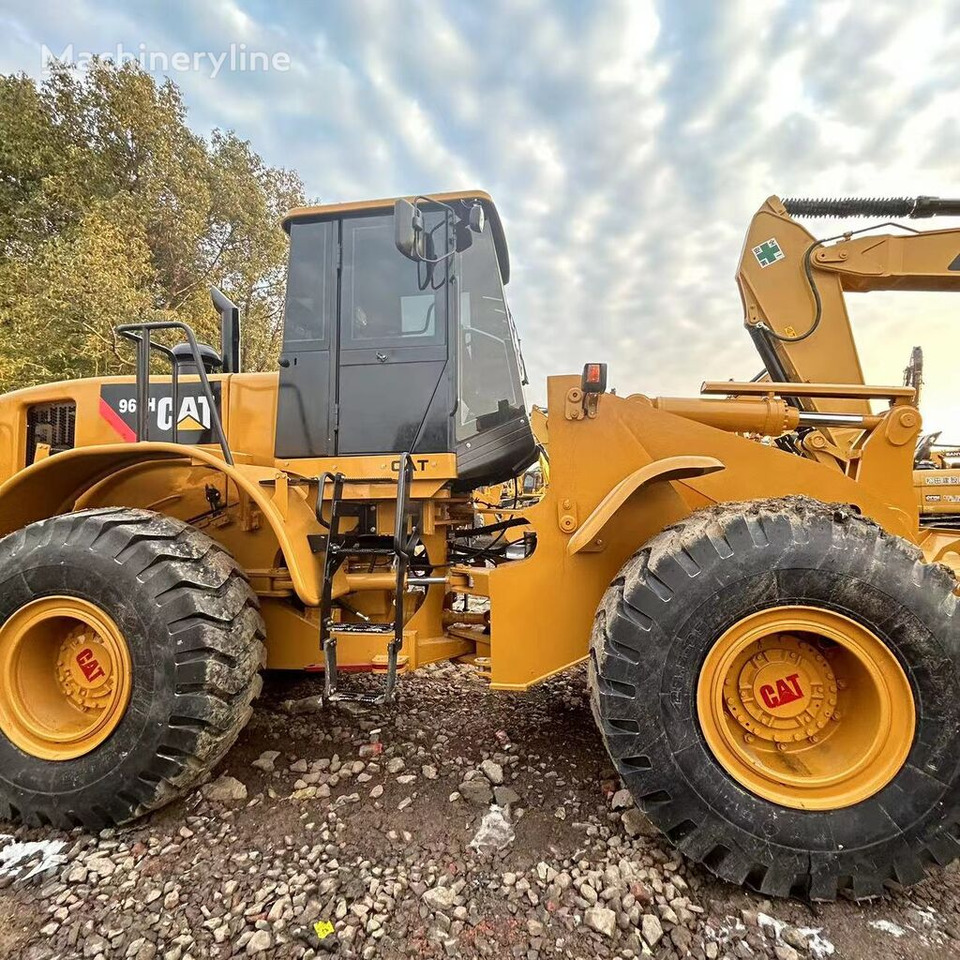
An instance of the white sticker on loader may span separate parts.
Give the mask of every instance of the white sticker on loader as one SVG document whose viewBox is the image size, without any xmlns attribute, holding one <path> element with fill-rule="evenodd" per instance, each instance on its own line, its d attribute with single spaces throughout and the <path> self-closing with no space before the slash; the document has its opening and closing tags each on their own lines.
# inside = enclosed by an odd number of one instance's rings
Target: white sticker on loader
<svg viewBox="0 0 960 960">
<path fill-rule="evenodd" d="M 769 266 L 785 258 L 785 254 L 774 237 L 754 247 L 752 251 L 758 262 L 762 268 Z"/>
</svg>

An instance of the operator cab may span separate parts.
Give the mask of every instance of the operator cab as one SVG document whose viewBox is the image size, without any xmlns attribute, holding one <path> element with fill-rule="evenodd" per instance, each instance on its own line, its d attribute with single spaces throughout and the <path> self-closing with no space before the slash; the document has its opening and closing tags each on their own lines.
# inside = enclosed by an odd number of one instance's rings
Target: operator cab
<svg viewBox="0 0 960 960">
<path fill-rule="evenodd" d="M 509 277 L 508 253 L 500 220 L 489 196 L 477 192 L 439 195 L 414 202 L 387 200 L 297 209 L 284 222 L 290 241 L 275 455 L 283 459 L 398 453 L 454 453 L 457 458 L 459 485 L 470 489 L 516 476 L 537 459 L 537 447 L 524 404 L 522 359 L 503 289 Z"/>
</svg>

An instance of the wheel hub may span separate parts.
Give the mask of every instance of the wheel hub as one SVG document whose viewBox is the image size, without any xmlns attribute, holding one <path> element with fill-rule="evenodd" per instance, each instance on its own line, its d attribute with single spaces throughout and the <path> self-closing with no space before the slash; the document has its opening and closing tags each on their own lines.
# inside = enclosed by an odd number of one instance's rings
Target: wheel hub
<svg viewBox="0 0 960 960">
<path fill-rule="evenodd" d="M 132 663 L 125 639 L 113 619 L 95 604 L 78 597 L 55 596 L 38 599 L 19 608 L 0 627 L 0 731 L 22 751 L 45 760 L 69 760 L 90 752 L 104 742 L 119 725 L 129 702 L 132 684 Z"/>
<path fill-rule="evenodd" d="M 912 745 L 917 715 L 910 684 L 896 657 L 874 633 L 849 617 L 822 608 L 783 605 L 744 617 L 721 636 L 708 653 L 698 681 L 697 708 L 702 733 L 714 757 L 737 782 L 760 797 L 792 808 L 826 810 L 851 806 L 881 790 L 900 770 Z"/>
<path fill-rule="evenodd" d="M 788 634 L 780 634 L 774 641 L 760 640 L 746 650 L 724 678 L 724 696 L 729 712 L 746 733 L 776 743 L 798 742 L 824 732 L 834 715 L 838 690 L 835 676 L 826 658 L 811 644 Z"/>
<path fill-rule="evenodd" d="M 61 644 L 57 667 L 57 678 L 65 697 L 76 707 L 88 713 L 101 711 L 108 706 L 115 687 L 114 667 L 108 646 L 100 641 L 99 635 L 87 625 L 79 624 L 67 633 Z"/>
</svg>

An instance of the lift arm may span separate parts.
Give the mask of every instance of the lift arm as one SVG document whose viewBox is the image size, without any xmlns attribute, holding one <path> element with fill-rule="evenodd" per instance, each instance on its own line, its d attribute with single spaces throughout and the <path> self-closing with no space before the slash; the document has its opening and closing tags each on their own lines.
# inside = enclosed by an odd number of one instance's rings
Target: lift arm
<svg viewBox="0 0 960 960">
<path fill-rule="evenodd" d="M 737 275 L 747 328 L 773 381 L 863 384 L 863 374 L 844 299 L 844 291 L 897 290 L 960 290 L 960 229 L 855 236 L 851 234 L 819 241 L 792 217 L 831 217 L 918 218 L 942 215 L 960 216 L 960 201 L 925 197 L 887 200 L 785 200 L 770 196 L 751 221 Z M 863 415 L 870 411 L 866 400 L 831 401 L 831 409 Z M 807 410 L 820 410 L 816 397 L 797 401 Z"/>
</svg>

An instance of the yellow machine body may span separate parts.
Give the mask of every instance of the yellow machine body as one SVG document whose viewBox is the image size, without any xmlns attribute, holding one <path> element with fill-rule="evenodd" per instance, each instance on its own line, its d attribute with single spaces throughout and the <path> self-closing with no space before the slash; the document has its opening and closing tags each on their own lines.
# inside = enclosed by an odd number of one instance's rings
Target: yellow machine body
<svg viewBox="0 0 960 960">
<path fill-rule="evenodd" d="M 475 523 L 475 499 L 456 490 L 457 460 L 451 453 L 417 456 L 410 498 L 421 507 L 421 539 L 431 564 L 444 573 L 416 591 L 408 608 L 400 670 L 448 657 L 473 657 L 495 688 L 521 690 L 585 658 L 593 613 L 611 578 L 637 546 L 691 512 L 712 504 L 797 495 L 854 505 L 888 530 L 923 546 L 930 557 L 960 567 L 953 532 L 920 523 L 921 514 L 938 513 L 960 487 L 960 473 L 944 470 L 913 473 L 911 460 L 921 424 L 912 389 L 865 386 L 841 295 L 845 288 L 945 289 L 957 284 L 960 274 L 932 274 L 927 264 L 957 246 L 956 231 L 939 231 L 926 235 L 851 240 L 818 250 L 812 258 L 824 314 L 808 340 L 776 347 L 789 382 L 707 383 L 699 398 L 653 398 L 585 392 L 579 376 L 556 376 L 548 380 L 549 440 L 544 412 L 535 413 L 536 436 L 549 452 L 549 480 L 514 510 L 497 504 L 496 516 L 523 519 L 510 533 L 529 533 L 537 544 L 531 555 L 494 567 L 447 563 L 447 531 Z M 267 628 L 268 667 L 322 670 L 317 613 L 323 591 L 322 564 L 310 541 L 325 533 L 315 514 L 320 475 L 339 472 L 352 480 L 343 496 L 381 504 L 376 523 L 383 532 L 392 529 L 397 462 L 391 454 L 279 460 L 274 454 L 279 379 L 272 373 L 211 374 L 233 463 L 228 465 L 217 445 L 132 441 L 128 431 L 104 407 L 103 386 L 132 383 L 131 377 L 73 381 L 22 390 L 0 398 L 0 535 L 52 515 L 87 507 L 112 505 L 148 508 L 190 522 L 224 545 L 243 567 L 261 601 Z M 800 270 L 764 270 L 750 251 L 773 234 L 783 251 L 801 256 L 813 238 L 771 197 L 751 223 L 738 276 L 748 325 L 776 325 L 778 317 L 810 314 L 810 291 Z M 388 571 L 345 566 L 337 571 L 331 591 L 340 619 L 353 624 L 389 613 L 395 598 Z M 63 403 L 75 405 L 74 448 L 53 455 L 42 441 L 27 449 L 30 411 Z M 383 670 L 383 637 L 354 631 L 339 637 L 339 661 L 346 670 Z M 773 445 L 808 413 L 819 413 L 825 425 L 805 433 L 799 457 Z M 291 221 L 330 209 L 384 209 L 392 200 L 364 204 L 293 212 Z M 871 398 L 889 404 L 881 413 L 871 410 Z M 490 600 L 468 611 L 466 597 Z"/>
<path fill-rule="evenodd" d="M 851 503 L 894 533 L 921 543 L 932 534 L 920 531 L 911 457 L 920 422 L 917 411 L 904 399 L 876 418 L 849 473 L 813 459 L 801 459 L 746 436 L 771 418 L 768 406 L 733 399 L 584 396 L 578 375 L 549 379 L 550 439 L 550 480 L 539 503 L 521 512 L 537 542 L 533 556 L 494 567 L 451 566 L 443 583 L 429 584 L 407 622 L 400 664 L 408 669 L 450 656 L 474 656 L 486 667 L 493 687 L 522 690 L 584 658 L 595 607 L 612 577 L 638 544 L 695 510 L 714 503 L 803 494 L 823 501 Z M 271 374 L 237 374 L 211 378 L 220 384 L 224 428 L 236 463 L 227 465 L 216 447 L 153 442 L 124 443 L 100 410 L 100 381 L 76 381 L 20 391 L 0 399 L 0 425 L 13 442 L 4 447 L 0 491 L 0 533 L 8 533 L 38 519 L 76 509 L 108 505 L 142 507 L 189 521 L 225 546 L 245 570 L 261 600 L 268 631 L 268 666 L 287 669 L 319 669 L 316 611 L 322 590 L 321 566 L 307 539 L 324 533 L 315 516 L 318 476 L 328 469 L 371 482 L 350 487 L 349 496 L 383 500 L 380 523 L 390 530 L 393 489 L 394 464 L 389 456 L 279 461 L 271 453 L 277 378 Z M 446 529 L 455 523 L 470 526 L 473 500 L 450 492 L 457 473 L 454 456 L 442 454 L 421 458 L 411 495 L 423 508 L 422 541 L 433 565 L 446 562 Z M 76 403 L 75 449 L 38 459 L 26 468 L 26 422 L 31 407 L 62 402 Z M 340 570 L 332 594 L 368 614 L 387 612 L 393 593 L 383 573 Z M 381 668 L 382 638 L 352 633 L 340 639 L 340 662 L 349 669 Z M 453 602 L 464 595 L 490 599 L 481 623 L 459 623 Z M 209 488 L 219 491 L 220 509 L 210 509 Z"/>
<path fill-rule="evenodd" d="M 922 453 L 918 373 L 893 386 L 865 384 L 843 299 L 845 291 L 960 289 L 960 229 L 816 241 L 772 196 L 751 222 L 738 273 L 746 324 L 764 367 L 751 382 L 706 381 L 694 398 L 608 393 L 604 363 L 547 380 L 547 409 L 526 409 L 519 341 L 504 294 L 510 266 L 502 226 L 487 194 L 463 193 L 300 209 L 284 220 L 292 239 L 282 354 L 278 373 L 241 373 L 237 310 L 218 290 L 223 357 L 176 322 L 129 324 L 116 331 L 137 345 L 137 375 L 47 384 L 0 396 L 0 535 L 7 613 L 0 623 L 0 744 L 14 779 L 0 778 L 0 802 L 45 822 L 99 824 L 137 817 L 199 781 L 236 738 L 260 689 L 259 667 L 323 672 L 323 701 L 390 702 L 397 675 L 445 658 L 471 662 L 493 689 L 522 691 L 586 659 L 594 714 L 615 769 L 638 803 L 674 844 L 725 878 L 772 895 L 873 895 L 886 880 L 917 881 L 931 852 L 944 864 L 960 855 L 957 821 L 939 799 L 959 774 L 954 573 L 960 573 L 960 472 Z M 63 760 L 96 767 L 79 814 L 73 780 L 49 774 Z M 905 822 L 923 802 L 929 839 L 910 838 L 886 805 L 893 796 Z M 877 825 L 895 825 L 878 866 L 871 867 Z M 338 685 L 340 673 L 379 673 L 379 683 Z M 146 705 L 168 715 L 167 723 L 135 726 Z M 815 817 L 858 806 L 827 831 Z M 174 329 L 188 342 L 169 345 L 150 338 Z M 197 722 L 181 723 L 183 698 Z M 151 350 L 171 361 L 162 374 Z M 101 756 L 114 780 L 101 781 Z"/>
</svg>

